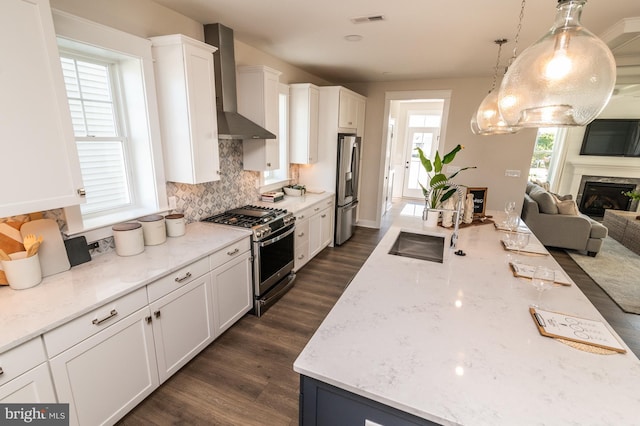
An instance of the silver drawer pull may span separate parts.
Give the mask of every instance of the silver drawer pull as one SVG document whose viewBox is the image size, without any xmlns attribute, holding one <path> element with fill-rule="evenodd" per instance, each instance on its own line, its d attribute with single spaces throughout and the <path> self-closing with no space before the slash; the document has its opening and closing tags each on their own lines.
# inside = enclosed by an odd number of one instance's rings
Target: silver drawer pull
<svg viewBox="0 0 640 426">
<path fill-rule="evenodd" d="M 188 272 L 182 277 L 177 277 L 175 278 L 175 282 L 179 283 L 191 277 L 193 275 L 189 272 Z"/>
<path fill-rule="evenodd" d="M 298 255 L 298 259 L 300 259 L 300 260 L 304 258 L 305 257 L 302 253 L 299 257 Z"/>
<path fill-rule="evenodd" d="M 299 217 L 299 221 L 300 220 L 304 218 L 304 215 L 300 215 Z"/>
<path fill-rule="evenodd" d="M 4 373 L 2 368 L 0 366 L 0 375 L 4 375 L 2 374 Z"/>
<path fill-rule="evenodd" d="M 97 318 L 92 321 L 92 324 L 97 325 L 99 325 L 108 320 L 114 317 L 118 314 L 116 310 L 117 309 L 113 309 L 107 317 L 101 319 L 97 319 Z"/>
<path fill-rule="evenodd" d="M 238 253 L 239 252 L 239 248 L 235 248 L 233 251 L 229 251 L 228 250 L 227 255 L 232 256 Z"/>
<path fill-rule="evenodd" d="M 320 210 L 319 206 L 318 208 L 314 208 L 314 211 L 319 211 Z"/>
<path fill-rule="evenodd" d="M 303 237 L 305 235 L 304 232 L 302 232 L 298 234 L 298 237 Z"/>
<path fill-rule="evenodd" d="M 325 218 L 326 216 L 326 214 L 322 214 L 321 217 L 321 218 Z"/>
</svg>

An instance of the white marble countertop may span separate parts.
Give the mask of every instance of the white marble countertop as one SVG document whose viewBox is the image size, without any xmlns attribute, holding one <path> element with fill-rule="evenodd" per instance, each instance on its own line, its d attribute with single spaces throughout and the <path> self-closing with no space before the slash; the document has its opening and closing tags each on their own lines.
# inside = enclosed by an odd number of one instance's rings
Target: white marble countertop
<svg viewBox="0 0 640 426">
<path fill-rule="evenodd" d="M 250 230 L 206 223 L 198 222 L 187 225 L 185 235 L 173 238 L 168 237 L 166 243 L 154 246 L 146 246 L 144 252 L 135 256 L 121 257 L 112 252 L 97 256 L 89 262 L 74 267 L 67 271 L 44 278 L 41 284 L 26 290 L 14 290 L 7 286 L 0 287 L 0 353 L 84 314 L 110 301 L 114 300 L 212 253 L 226 246 L 249 236 Z"/>
<path fill-rule="evenodd" d="M 423 229 L 423 221 L 404 215 L 392 226 L 294 363 L 294 371 L 440 424 L 453 425 L 640 425 L 640 360 L 625 346 L 627 354 L 602 355 L 585 352 L 540 335 L 528 310 L 537 299 L 536 289 L 526 279 L 514 277 L 508 268 L 507 255 L 500 242 L 503 232 L 488 224 L 461 229 L 458 247 L 468 254 L 463 257 L 453 255 L 442 264 L 387 254 L 401 229 Z M 556 287 L 543 294 L 540 305 L 545 309 L 606 322 L 574 283 L 571 287 Z M 552 257 L 520 255 L 523 262 L 559 267 Z"/>
<path fill-rule="evenodd" d="M 322 193 L 307 193 L 299 197 L 286 195 L 282 201 L 276 202 L 261 202 L 254 203 L 261 206 L 285 209 L 294 213 L 294 214 L 312 205 L 325 200 L 333 199 L 336 193 L 330 192 L 324 192 Z"/>
</svg>

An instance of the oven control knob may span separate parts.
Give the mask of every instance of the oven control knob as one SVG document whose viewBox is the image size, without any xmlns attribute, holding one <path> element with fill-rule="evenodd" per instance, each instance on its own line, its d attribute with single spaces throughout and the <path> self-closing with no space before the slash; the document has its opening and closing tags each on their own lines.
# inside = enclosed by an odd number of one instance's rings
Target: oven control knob
<svg viewBox="0 0 640 426">
<path fill-rule="evenodd" d="M 262 232 L 261 230 L 257 230 L 256 229 L 255 234 L 257 238 L 261 238 L 262 236 Z"/>
</svg>

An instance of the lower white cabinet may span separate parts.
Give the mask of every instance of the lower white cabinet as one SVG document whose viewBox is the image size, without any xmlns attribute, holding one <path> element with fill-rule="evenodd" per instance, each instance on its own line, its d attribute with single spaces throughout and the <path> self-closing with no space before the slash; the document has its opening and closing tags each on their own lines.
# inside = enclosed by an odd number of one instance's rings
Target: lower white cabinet
<svg viewBox="0 0 640 426">
<path fill-rule="evenodd" d="M 50 360 L 51 371 L 59 401 L 70 403 L 70 425 L 88 425 L 113 424 L 150 394 L 159 384 L 149 306 L 143 308 L 113 323 L 97 333 L 64 351 Z M 105 319 L 97 317 L 97 321 Z"/>
<path fill-rule="evenodd" d="M 311 217 L 309 229 L 310 234 L 309 237 L 309 255 L 312 257 L 319 253 L 322 249 L 330 244 L 332 239 L 333 219 L 333 208 L 327 207 L 322 209 Z"/>
<path fill-rule="evenodd" d="M 0 403 L 48 403 L 57 402 L 47 363 L 44 348 L 41 337 L 37 337 L 15 348 L 0 354 Z"/>
<path fill-rule="evenodd" d="M 315 204 L 296 213 L 296 228 L 294 252 L 295 258 L 294 268 L 296 272 L 323 249 L 331 244 L 333 240 L 334 213 L 333 200 L 329 199 Z"/>
<path fill-rule="evenodd" d="M 152 319 L 159 378 L 161 383 L 171 376 L 214 340 L 211 280 L 209 273 L 195 279 L 171 293 L 150 304 Z"/>
<path fill-rule="evenodd" d="M 216 337 L 220 335 L 237 321 L 245 314 L 251 310 L 253 301 L 252 266 L 250 246 L 244 242 L 239 246 L 230 246 L 223 251 L 232 259 L 212 270 L 211 275 L 213 289 L 214 313 L 214 324 Z M 214 260 L 215 255 L 211 255 L 212 267 L 217 264 Z"/>
</svg>

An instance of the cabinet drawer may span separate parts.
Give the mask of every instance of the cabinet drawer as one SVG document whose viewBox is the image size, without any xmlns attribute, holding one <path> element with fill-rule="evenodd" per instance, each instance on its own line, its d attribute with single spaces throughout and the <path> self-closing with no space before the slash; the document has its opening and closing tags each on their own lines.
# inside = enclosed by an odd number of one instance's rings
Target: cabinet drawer
<svg viewBox="0 0 640 426">
<path fill-rule="evenodd" d="M 102 330 L 147 305 L 147 298 L 146 289 L 143 287 L 127 295 L 109 303 L 44 334 L 44 342 L 49 358 L 54 356 Z"/>
<path fill-rule="evenodd" d="M 249 250 L 250 250 L 250 238 L 248 237 L 229 245 L 218 251 L 214 253 L 209 256 L 209 261 L 210 271 L 237 257 L 241 254 Z"/>
<path fill-rule="evenodd" d="M 296 248 L 300 245 L 304 244 L 304 243 L 308 242 L 309 238 L 309 220 L 304 220 L 296 223 L 295 228 L 295 242 L 294 244 Z"/>
<path fill-rule="evenodd" d="M 35 367 L 39 364 L 46 361 L 46 356 L 43 344 L 41 338 L 37 337 L 21 345 L 0 354 L 0 385 L 1 385 L 13 379 L 27 371 Z"/>
<path fill-rule="evenodd" d="M 298 222 L 301 221 L 309 219 L 313 214 L 313 206 L 311 206 L 299 211 L 295 213 L 296 219 L 296 226 L 298 226 Z"/>
<path fill-rule="evenodd" d="M 304 244 L 296 245 L 294 251 L 294 268 L 296 272 L 310 260 L 309 253 L 309 247 L 308 243 Z"/>
<path fill-rule="evenodd" d="M 208 272 L 209 272 L 209 263 L 207 258 L 203 258 L 160 279 L 148 285 L 147 286 L 148 301 L 152 302 L 160 298 L 177 289 Z"/>
</svg>

